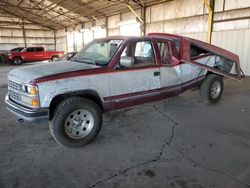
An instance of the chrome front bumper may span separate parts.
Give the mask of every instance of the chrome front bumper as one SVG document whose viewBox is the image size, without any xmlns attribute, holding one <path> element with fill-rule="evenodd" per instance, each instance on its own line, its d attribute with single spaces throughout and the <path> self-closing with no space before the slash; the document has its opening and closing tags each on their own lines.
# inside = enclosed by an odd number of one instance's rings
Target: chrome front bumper
<svg viewBox="0 0 250 188">
<path fill-rule="evenodd" d="M 48 121 L 49 119 L 49 111 L 47 108 L 39 109 L 35 109 L 37 110 L 26 108 L 14 102 L 9 99 L 9 95 L 7 94 L 5 98 L 5 103 L 7 104 L 6 108 L 13 114 L 19 118 L 25 120 L 23 121 L 34 122 Z"/>
</svg>

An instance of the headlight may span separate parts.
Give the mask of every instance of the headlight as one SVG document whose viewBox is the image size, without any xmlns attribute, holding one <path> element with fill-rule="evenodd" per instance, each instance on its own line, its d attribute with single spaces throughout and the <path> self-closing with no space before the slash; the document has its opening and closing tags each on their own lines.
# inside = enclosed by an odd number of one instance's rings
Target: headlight
<svg viewBox="0 0 250 188">
<path fill-rule="evenodd" d="M 38 91 L 37 86 L 28 86 L 27 89 L 29 94 L 32 95 L 37 95 L 38 93 Z"/>
<path fill-rule="evenodd" d="M 22 85 L 22 93 L 20 97 L 21 101 L 26 104 L 32 107 L 39 107 L 39 102 L 38 91 L 38 87 L 33 85 L 27 85 L 29 86 Z"/>
</svg>

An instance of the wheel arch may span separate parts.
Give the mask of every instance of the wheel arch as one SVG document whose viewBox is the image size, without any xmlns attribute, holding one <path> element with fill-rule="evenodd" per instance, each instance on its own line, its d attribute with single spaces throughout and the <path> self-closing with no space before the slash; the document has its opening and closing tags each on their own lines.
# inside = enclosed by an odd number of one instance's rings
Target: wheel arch
<svg viewBox="0 0 250 188">
<path fill-rule="evenodd" d="M 15 58 L 19 58 L 23 61 L 24 61 L 24 57 L 20 56 L 21 55 L 17 55 L 13 57 L 12 60 Z"/>
<path fill-rule="evenodd" d="M 70 97 L 74 97 L 76 96 L 86 98 L 91 100 L 95 102 L 101 109 L 103 112 L 104 108 L 103 105 L 103 101 L 99 94 L 96 91 L 92 90 L 82 90 L 73 92 L 70 93 L 60 94 L 54 97 L 51 101 L 49 107 L 49 119 L 51 120 L 52 117 L 57 105 L 64 100 Z"/>
<path fill-rule="evenodd" d="M 59 55 L 57 54 L 52 54 L 51 56 L 50 54 L 50 58 L 51 60 L 54 56 L 55 57 L 59 58 Z"/>
</svg>

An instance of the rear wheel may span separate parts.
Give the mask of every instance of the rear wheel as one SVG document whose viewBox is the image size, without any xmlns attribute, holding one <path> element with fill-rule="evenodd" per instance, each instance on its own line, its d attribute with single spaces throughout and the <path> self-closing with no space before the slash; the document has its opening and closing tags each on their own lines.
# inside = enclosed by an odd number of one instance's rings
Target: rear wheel
<svg viewBox="0 0 250 188">
<path fill-rule="evenodd" d="M 50 131 L 55 140 L 60 144 L 69 147 L 79 147 L 84 145 L 92 141 L 98 134 L 101 128 L 102 124 L 102 112 L 99 106 L 91 100 L 79 97 L 72 97 L 67 99 L 59 104 L 56 108 L 52 119 L 49 123 Z"/>
<path fill-rule="evenodd" d="M 58 56 L 54 56 L 50 59 L 53 61 L 56 61 L 60 58 Z"/>
<path fill-rule="evenodd" d="M 12 61 L 13 64 L 16 65 L 21 65 L 23 62 L 22 58 L 18 57 L 14 57 Z"/>
<path fill-rule="evenodd" d="M 215 74 L 211 74 L 207 76 L 203 82 L 200 89 L 201 98 L 203 102 L 212 104 L 217 103 L 220 99 L 222 95 L 224 87 L 223 80 L 222 76 L 220 76 Z"/>
</svg>

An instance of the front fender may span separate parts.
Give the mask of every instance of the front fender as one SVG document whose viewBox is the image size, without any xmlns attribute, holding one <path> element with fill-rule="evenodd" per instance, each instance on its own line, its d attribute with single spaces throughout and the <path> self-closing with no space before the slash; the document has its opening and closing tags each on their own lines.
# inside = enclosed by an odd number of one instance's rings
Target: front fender
<svg viewBox="0 0 250 188">
<path fill-rule="evenodd" d="M 109 95 L 109 88 L 108 81 L 109 80 L 105 79 L 100 80 L 95 77 L 87 77 L 89 78 L 81 77 L 74 77 L 76 78 L 71 78 L 67 79 L 57 80 L 49 82 L 45 82 L 38 84 L 39 93 L 40 105 L 42 107 L 49 107 L 51 103 L 51 102 L 56 96 L 73 93 L 75 94 L 88 91 L 88 93 L 94 92 L 102 100 L 104 97 Z"/>
</svg>

